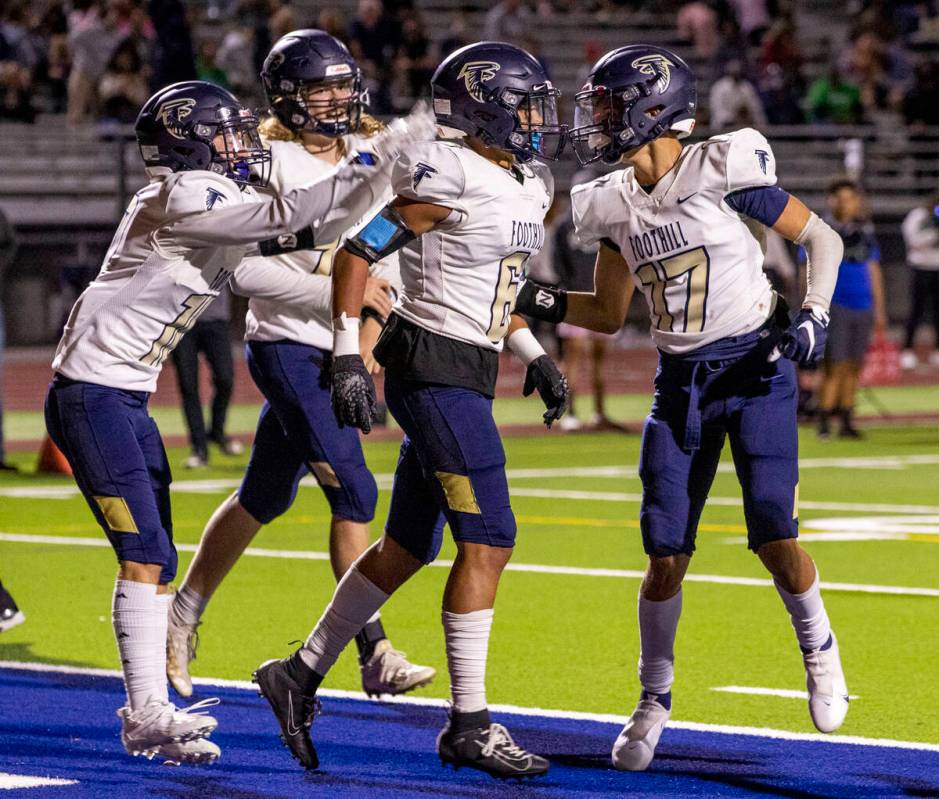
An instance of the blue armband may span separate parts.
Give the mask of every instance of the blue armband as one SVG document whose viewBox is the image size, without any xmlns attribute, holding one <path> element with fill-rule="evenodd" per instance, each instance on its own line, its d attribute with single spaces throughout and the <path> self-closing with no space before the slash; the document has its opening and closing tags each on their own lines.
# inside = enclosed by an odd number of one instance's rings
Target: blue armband
<svg viewBox="0 0 939 799">
<path fill-rule="evenodd" d="M 396 209 L 388 204 L 353 237 L 344 244 L 344 249 L 372 264 L 388 256 L 416 238 L 415 234 L 409 229 Z"/>
<path fill-rule="evenodd" d="M 769 227 L 774 225 L 787 205 L 790 195 L 778 186 L 762 186 L 738 190 L 726 195 L 724 201 L 737 213 L 747 216 Z"/>
</svg>

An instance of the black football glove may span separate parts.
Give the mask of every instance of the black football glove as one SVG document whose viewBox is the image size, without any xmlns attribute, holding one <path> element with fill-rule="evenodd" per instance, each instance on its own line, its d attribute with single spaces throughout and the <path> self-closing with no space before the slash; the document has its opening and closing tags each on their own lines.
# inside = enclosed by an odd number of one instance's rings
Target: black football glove
<svg viewBox="0 0 939 799">
<path fill-rule="evenodd" d="M 545 354 L 538 357 L 528 365 L 523 391 L 523 396 L 530 396 L 536 388 L 547 409 L 543 416 L 544 422 L 548 428 L 568 410 L 570 397 L 570 391 L 567 379 L 559 370 L 549 356 Z"/>
<path fill-rule="evenodd" d="M 331 378 L 331 400 L 333 411 L 341 428 L 347 426 L 359 428 L 366 434 L 370 432 L 377 402 L 374 383 L 361 357 L 356 354 L 338 356 L 332 359 Z"/>
<path fill-rule="evenodd" d="M 827 329 L 829 321 L 829 313 L 819 308 L 803 308 L 795 317 L 768 359 L 775 362 L 781 355 L 801 365 L 815 364 L 823 357 L 827 338 Z"/>
</svg>

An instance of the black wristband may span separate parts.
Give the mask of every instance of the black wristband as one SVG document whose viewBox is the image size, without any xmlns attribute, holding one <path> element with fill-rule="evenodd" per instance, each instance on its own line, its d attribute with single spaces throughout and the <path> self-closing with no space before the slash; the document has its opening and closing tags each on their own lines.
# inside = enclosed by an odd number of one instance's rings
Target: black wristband
<svg viewBox="0 0 939 799">
<path fill-rule="evenodd" d="M 387 321 L 377 310 L 369 306 L 363 306 L 361 313 L 361 317 L 363 320 L 371 318 L 377 321 L 383 329 Z"/>
<path fill-rule="evenodd" d="M 556 324 L 562 322 L 566 314 L 567 308 L 567 291 L 528 279 L 522 286 L 518 293 L 515 309 L 516 313 Z"/>
<path fill-rule="evenodd" d="M 295 233 L 284 234 L 275 238 L 262 241 L 258 244 L 262 256 L 275 256 L 296 251 L 313 249 L 315 245 L 313 226 L 308 226 Z"/>
</svg>

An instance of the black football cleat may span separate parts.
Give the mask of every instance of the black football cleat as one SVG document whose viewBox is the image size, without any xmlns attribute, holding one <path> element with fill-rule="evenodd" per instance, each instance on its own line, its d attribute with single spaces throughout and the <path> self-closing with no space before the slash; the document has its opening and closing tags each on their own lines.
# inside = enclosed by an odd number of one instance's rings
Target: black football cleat
<svg viewBox="0 0 939 799">
<path fill-rule="evenodd" d="M 456 732 L 452 731 L 449 724 L 437 737 L 437 750 L 443 766 L 451 765 L 456 769 L 467 767 L 479 770 L 501 779 L 519 779 L 543 775 L 549 770 L 549 761 L 517 746 L 506 728 L 502 724 L 491 723 L 489 726 Z"/>
<path fill-rule="evenodd" d="M 314 694 L 304 694 L 301 684 L 291 673 L 291 657 L 281 660 L 270 660 L 262 664 L 253 674 L 253 680 L 258 686 L 260 694 L 266 699 L 278 721 L 281 729 L 281 739 L 293 756 L 305 769 L 318 769 L 318 756 L 310 736 L 310 731 L 314 718 L 320 711 L 320 703 Z"/>
</svg>

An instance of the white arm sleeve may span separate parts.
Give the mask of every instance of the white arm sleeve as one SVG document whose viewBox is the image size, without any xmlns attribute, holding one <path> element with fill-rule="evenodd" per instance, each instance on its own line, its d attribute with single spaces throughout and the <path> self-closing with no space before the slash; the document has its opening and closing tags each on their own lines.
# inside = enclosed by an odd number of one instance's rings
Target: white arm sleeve
<svg viewBox="0 0 939 799">
<path fill-rule="evenodd" d="M 247 246 L 263 240 L 294 232 L 310 225 L 344 202 L 361 201 L 366 208 L 377 202 L 387 185 L 387 171 L 370 166 L 350 165 L 323 179 L 302 186 L 269 200 L 189 215 L 158 230 L 156 236 L 167 244 L 191 248 L 211 246 Z"/>
<path fill-rule="evenodd" d="M 794 242 L 805 248 L 807 259 L 806 267 L 807 273 L 807 289 L 802 307 L 819 307 L 827 311 L 830 306 L 844 252 L 843 242 L 839 234 L 813 212 L 804 228 Z"/>
<path fill-rule="evenodd" d="M 281 266 L 267 258 L 261 257 L 252 257 L 242 260 L 236 269 L 231 281 L 232 290 L 241 296 L 252 297 L 293 306 L 329 312 L 330 308 L 332 290 L 330 276 L 309 274 Z"/>
</svg>

